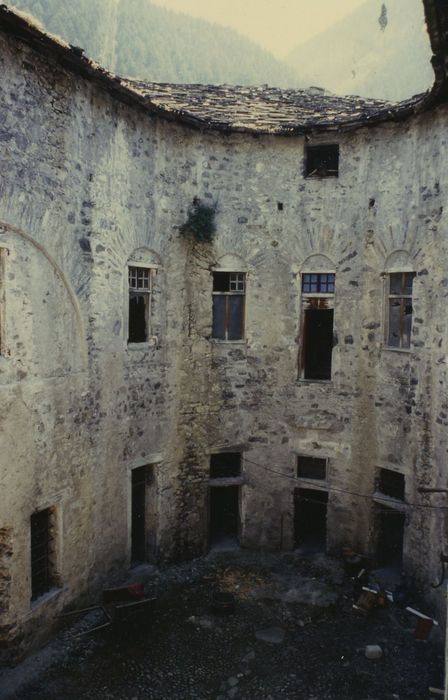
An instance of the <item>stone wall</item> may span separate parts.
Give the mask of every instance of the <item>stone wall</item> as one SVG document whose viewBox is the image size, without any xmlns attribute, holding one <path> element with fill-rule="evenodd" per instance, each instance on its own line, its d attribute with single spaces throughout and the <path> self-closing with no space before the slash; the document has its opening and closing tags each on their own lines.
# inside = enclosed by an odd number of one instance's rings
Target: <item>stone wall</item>
<svg viewBox="0 0 448 700">
<path fill-rule="evenodd" d="M 328 550 L 336 553 L 343 544 L 371 554 L 375 546 L 374 483 L 378 467 L 394 468 L 406 476 L 406 509 L 404 569 L 426 588 L 437 577 L 439 551 L 446 546 L 444 513 L 428 506 L 444 505 L 443 497 L 419 495 L 418 486 L 446 486 L 446 351 L 447 242 L 445 205 L 448 182 L 446 151 L 446 107 L 402 123 L 328 136 L 340 144 L 340 177 L 310 180 L 303 178 L 304 138 L 201 132 L 163 121 L 114 100 L 111 96 L 13 40 L 1 37 L 0 244 L 2 251 L 0 393 L 0 532 L 8 534 L 0 542 L 0 642 L 24 639 L 24 647 L 40 640 L 62 608 L 95 598 L 103 584 L 124 578 L 130 561 L 130 470 L 152 464 L 151 549 L 153 558 L 170 560 L 200 555 L 208 549 L 209 454 L 221 450 L 242 452 L 241 543 L 249 548 L 292 548 L 297 454 L 329 458 Z M 332 382 L 298 380 L 301 298 L 300 272 L 326 266 L 337 272 Z M 225 257 L 247 275 L 245 340 L 221 343 L 212 339 L 212 271 Z M 385 273 L 400 266 L 405 259 L 415 271 L 413 336 L 410 351 L 389 350 L 384 345 Z M 153 323 L 151 343 L 127 346 L 127 264 L 135 252 L 159 264 L 151 312 Z M 49 507 L 57 509 L 56 552 L 59 586 L 30 605 L 30 514 Z M 217 204 L 217 234 L 212 244 L 200 243 L 178 234 L 194 196 Z"/>
</svg>

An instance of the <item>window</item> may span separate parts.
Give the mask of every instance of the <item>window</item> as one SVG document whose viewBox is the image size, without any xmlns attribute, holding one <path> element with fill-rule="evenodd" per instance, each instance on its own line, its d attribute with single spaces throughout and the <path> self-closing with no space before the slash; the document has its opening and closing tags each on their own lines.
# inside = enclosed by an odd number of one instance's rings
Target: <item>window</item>
<svg viewBox="0 0 448 700">
<path fill-rule="evenodd" d="M 306 146 L 305 163 L 305 177 L 323 177 L 338 176 L 339 162 L 339 144 L 332 144 L 328 145 Z"/>
<path fill-rule="evenodd" d="M 224 478 L 239 477 L 241 474 L 241 453 L 236 453 L 226 452 L 224 453 L 211 454 L 210 459 L 210 478 Z"/>
<path fill-rule="evenodd" d="M 0 248 L 0 355 L 6 354 L 5 339 L 5 290 L 4 286 L 5 280 L 5 258 L 8 252 L 4 249 Z"/>
<path fill-rule="evenodd" d="M 302 274 L 302 337 L 301 360 L 301 375 L 304 379 L 325 380 L 331 379 L 332 352 L 333 346 L 333 333 L 335 273 L 315 273 L 311 272 Z"/>
<path fill-rule="evenodd" d="M 213 311 L 212 338 L 223 340 L 241 340 L 244 336 L 245 292 L 246 275 L 242 272 L 213 272 Z"/>
<path fill-rule="evenodd" d="M 335 285 L 335 274 L 331 273 L 310 273 L 312 274 L 305 273 L 302 277 L 302 291 L 305 293 L 334 293 Z"/>
<path fill-rule="evenodd" d="M 300 478 L 320 480 L 326 480 L 327 474 L 327 460 L 324 458 L 318 458 L 306 456 L 297 456 L 297 476 Z"/>
<path fill-rule="evenodd" d="M 405 478 L 403 474 L 382 467 L 379 471 L 379 476 L 377 480 L 377 489 L 383 494 L 400 500 L 404 500 L 405 492 Z"/>
<path fill-rule="evenodd" d="M 412 294 L 413 280 L 415 276 L 415 272 L 398 272 L 389 274 L 388 316 L 387 343 L 390 347 L 405 348 L 409 348 L 410 344 L 412 320 Z"/>
<path fill-rule="evenodd" d="M 57 584 L 55 563 L 55 513 L 54 509 L 49 508 L 32 514 L 30 522 L 31 536 L 31 587 L 32 589 L 31 600 L 34 601 L 48 591 Z"/>
<path fill-rule="evenodd" d="M 128 343 L 142 343 L 148 341 L 150 333 L 150 315 L 152 292 L 152 282 L 153 270 L 149 268 L 131 266 L 128 268 L 129 288 L 129 314 L 128 337 Z"/>
</svg>

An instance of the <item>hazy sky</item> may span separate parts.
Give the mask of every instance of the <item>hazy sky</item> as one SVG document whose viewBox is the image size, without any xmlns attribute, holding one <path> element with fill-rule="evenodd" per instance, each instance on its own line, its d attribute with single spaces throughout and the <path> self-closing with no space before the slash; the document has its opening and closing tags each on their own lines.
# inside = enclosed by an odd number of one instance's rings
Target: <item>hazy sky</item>
<svg viewBox="0 0 448 700">
<path fill-rule="evenodd" d="M 329 26 L 362 4 L 367 0 L 152 0 L 155 4 L 237 29 L 277 55 L 281 57 L 296 45 Z"/>
</svg>

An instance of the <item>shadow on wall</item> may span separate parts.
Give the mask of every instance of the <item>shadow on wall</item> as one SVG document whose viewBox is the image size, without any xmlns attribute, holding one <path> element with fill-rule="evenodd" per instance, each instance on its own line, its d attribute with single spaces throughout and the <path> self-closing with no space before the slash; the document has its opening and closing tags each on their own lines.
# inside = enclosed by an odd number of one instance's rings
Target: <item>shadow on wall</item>
<svg viewBox="0 0 448 700">
<path fill-rule="evenodd" d="M 63 271 L 48 252 L 28 234 L 13 227 L 0 223 L 0 244 L 2 253 L 1 298 L 2 313 L 1 334 L 1 353 L 20 365 L 22 380 L 28 375 L 32 377 L 56 377 L 86 370 L 87 356 L 84 326 L 78 300 Z"/>
</svg>

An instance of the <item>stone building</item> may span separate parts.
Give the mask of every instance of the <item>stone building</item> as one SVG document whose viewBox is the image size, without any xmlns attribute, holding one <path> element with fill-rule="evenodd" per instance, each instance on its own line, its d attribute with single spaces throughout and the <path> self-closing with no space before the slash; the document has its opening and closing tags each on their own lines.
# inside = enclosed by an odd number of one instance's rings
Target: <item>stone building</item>
<svg viewBox="0 0 448 700">
<path fill-rule="evenodd" d="M 46 34 L 23 17 L 0 5 L 0 445 L 0 642 L 3 648 L 26 649 L 43 638 L 62 609 L 93 599 L 104 584 L 125 579 L 130 564 L 202 556 L 218 537 L 236 538 L 243 547 L 288 551 L 296 546 L 321 546 L 336 554 L 344 544 L 369 555 L 380 564 L 399 564 L 443 610 L 443 597 L 428 585 L 438 578 L 440 553 L 448 548 L 444 496 L 420 493 L 419 488 L 446 488 L 447 429 L 448 169 L 448 10 L 437 0 L 424 0 L 436 80 L 430 92 L 397 105 L 353 97 L 339 98 L 318 90 L 292 91 L 264 88 L 151 85 L 118 79 L 87 59 L 82 51 Z M 181 233 L 194 201 L 199 213 L 213 215 L 217 232 L 209 242 Z"/>
</svg>

